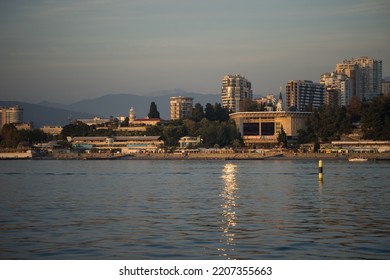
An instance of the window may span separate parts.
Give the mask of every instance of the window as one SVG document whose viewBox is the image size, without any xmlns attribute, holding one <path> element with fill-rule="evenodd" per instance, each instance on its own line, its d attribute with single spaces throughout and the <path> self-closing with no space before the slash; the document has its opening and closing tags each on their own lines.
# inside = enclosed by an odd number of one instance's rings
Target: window
<svg viewBox="0 0 390 280">
<path fill-rule="evenodd" d="M 273 122 L 265 122 L 261 123 L 261 135 L 264 136 L 273 136 L 275 133 L 275 123 Z"/>
<path fill-rule="evenodd" d="M 259 123 L 244 123 L 243 126 L 243 132 L 244 136 L 259 136 Z"/>
</svg>

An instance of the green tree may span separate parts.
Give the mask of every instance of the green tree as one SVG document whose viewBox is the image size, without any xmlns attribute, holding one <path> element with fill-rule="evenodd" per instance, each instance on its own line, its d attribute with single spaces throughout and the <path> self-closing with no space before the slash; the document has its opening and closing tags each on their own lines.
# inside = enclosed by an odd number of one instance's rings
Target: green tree
<svg viewBox="0 0 390 280">
<path fill-rule="evenodd" d="M 215 112 L 213 105 L 212 105 L 209 103 L 207 103 L 205 107 L 205 118 L 210 121 L 214 121 L 216 119 Z"/>
<path fill-rule="evenodd" d="M 281 131 L 278 135 L 278 138 L 277 139 L 279 144 L 281 144 L 283 148 L 286 148 L 288 143 L 287 140 L 287 136 L 284 130 L 283 126 L 281 127 Z"/>
<path fill-rule="evenodd" d="M 253 100 L 246 98 L 246 100 L 245 98 L 241 104 L 241 110 L 244 111 L 250 112 L 251 111 L 262 111 L 265 109 L 262 110 L 258 103 Z"/>
<path fill-rule="evenodd" d="M 129 117 L 126 117 L 125 120 L 120 123 L 120 126 L 123 127 L 128 127 L 129 123 Z"/>
<path fill-rule="evenodd" d="M 231 144 L 234 149 L 236 149 L 242 145 L 241 141 L 239 140 L 241 139 L 234 139 Z"/>
<path fill-rule="evenodd" d="M 221 121 L 228 121 L 229 117 L 229 113 L 227 108 L 223 108 L 221 104 L 219 103 L 215 103 L 214 108 L 215 115 L 215 119 Z"/>
<path fill-rule="evenodd" d="M 64 126 L 61 134 L 66 138 L 68 136 L 76 137 L 79 136 L 90 136 L 92 135 L 95 128 L 94 126 L 88 126 L 88 125 L 81 122 L 76 122 L 78 123 L 67 124 L 69 125 Z"/>
<path fill-rule="evenodd" d="M 234 120 L 229 119 L 227 123 L 226 122 L 227 129 L 226 133 L 227 133 L 229 141 L 229 145 L 233 145 L 234 140 L 238 140 L 240 145 L 243 143 L 242 140 L 242 138 L 236 126 L 236 124 Z"/>
<path fill-rule="evenodd" d="M 22 139 L 21 135 L 14 125 L 12 124 L 6 124 L 2 127 L 1 132 L 2 141 L 1 146 L 7 148 L 16 148 Z"/>
<path fill-rule="evenodd" d="M 337 107 L 333 108 L 329 106 L 323 106 L 318 109 L 314 109 L 311 115 L 308 119 L 306 123 L 306 129 L 298 131 L 298 142 L 302 144 L 303 143 L 309 143 L 322 141 L 326 141 L 339 140 L 342 134 L 349 133 L 352 126 L 351 121 L 348 117 L 346 108 L 341 108 Z"/>
<path fill-rule="evenodd" d="M 157 109 L 157 104 L 156 106 L 155 102 L 151 102 L 150 109 L 148 115 L 148 116 L 150 119 L 155 118 L 160 118 L 160 114 Z"/>
<path fill-rule="evenodd" d="M 157 124 L 153 126 L 147 126 L 146 129 L 146 135 L 151 136 L 162 136 L 163 134 L 163 125 L 160 123 Z"/>
<path fill-rule="evenodd" d="M 199 135 L 202 137 L 203 141 L 203 145 L 206 147 L 210 147 L 212 142 L 212 139 L 209 139 L 213 137 L 212 133 L 213 133 L 211 128 L 210 130 L 211 122 L 207 118 L 203 118 L 199 123 L 199 128 L 197 132 L 197 135 Z"/>
<path fill-rule="evenodd" d="M 30 145 L 38 143 L 46 142 L 52 139 L 49 135 L 43 132 L 42 130 L 38 129 L 34 129 L 32 130 L 23 130 L 19 132 L 23 141 L 25 141 Z"/>
<path fill-rule="evenodd" d="M 171 122 L 167 125 L 163 127 L 162 133 L 162 137 L 166 146 L 168 147 L 177 146 L 179 141 L 181 137 L 186 136 L 188 132 L 187 131 L 181 120 L 177 120 L 179 121 L 173 121 Z"/>
<path fill-rule="evenodd" d="M 213 147 L 216 143 L 217 145 L 217 136 L 216 125 L 214 121 L 209 121 L 208 125 L 205 127 L 203 127 L 203 131 L 204 131 L 202 135 L 204 140 L 204 145 L 205 143 L 206 147 Z"/>
<path fill-rule="evenodd" d="M 374 99 L 368 106 L 364 111 L 361 121 L 362 129 L 363 133 L 363 137 L 367 139 L 380 140 L 390 140 L 390 96 L 381 96 Z"/>
<path fill-rule="evenodd" d="M 233 144 L 234 140 L 238 140 L 240 143 L 240 137 L 234 121 L 230 120 L 227 122 L 214 121 L 210 121 L 205 118 L 199 123 L 199 128 L 196 135 L 201 135 L 203 139 L 203 145 L 206 147 L 213 147 L 218 144 L 221 147 L 227 146 Z"/>
<path fill-rule="evenodd" d="M 214 122 L 215 128 L 216 139 L 215 140 L 215 144 L 217 144 L 221 147 L 223 147 L 229 144 L 229 140 L 228 136 L 226 123 L 220 122 Z"/>
<path fill-rule="evenodd" d="M 188 133 L 188 136 L 197 136 L 197 134 L 196 134 L 199 128 L 199 122 L 197 122 L 191 119 L 186 119 L 182 121 L 185 128 Z"/>
<path fill-rule="evenodd" d="M 222 147 L 224 146 L 233 145 L 238 146 L 242 144 L 242 140 L 240 135 L 233 120 L 223 122 L 219 121 L 210 121 L 206 118 L 203 118 L 199 123 L 191 119 L 172 121 L 166 125 L 159 124 L 155 126 L 147 127 L 146 132 L 147 135 L 161 136 L 164 142 L 167 147 L 177 146 L 180 138 L 184 136 L 201 136 L 203 140 L 203 146 L 208 147 L 212 147 L 217 144 Z"/>
<path fill-rule="evenodd" d="M 196 103 L 193 110 L 192 115 L 192 119 L 197 122 L 201 121 L 205 116 L 203 107 L 200 103 Z"/>
<path fill-rule="evenodd" d="M 358 122 L 360 121 L 363 114 L 364 106 L 363 102 L 356 96 L 352 96 L 349 103 L 346 107 L 346 109 L 348 117 L 352 123 Z"/>
<path fill-rule="evenodd" d="M 320 143 L 317 141 L 315 141 L 314 144 L 314 149 L 313 147 L 314 151 L 314 152 L 318 152 L 318 151 L 320 148 Z"/>
</svg>

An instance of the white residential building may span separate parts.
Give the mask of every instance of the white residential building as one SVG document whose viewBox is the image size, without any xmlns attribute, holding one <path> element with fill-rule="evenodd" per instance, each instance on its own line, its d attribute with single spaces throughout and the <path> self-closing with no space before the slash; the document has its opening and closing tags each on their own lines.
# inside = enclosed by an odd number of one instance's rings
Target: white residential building
<svg viewBox="0 0 390 280">
<path fill-rule="evenodd" d="M 335 71 L 331 73 L 325 73 L 321 75 L 320 83 L 325 85 L 326 92 L 325 103 L 331 106 L 344 106 L 348 105 L 352 92 L 352 87 L 351 82 L 347 75 L 342 73 L 337 74 Z"/>
<path fill-rule="evenodd" d="M 193 104 L 193 99 L 194 98 L 178 96 L 180 97 L 171 97 L 170 100 L 170 119 L 173 120 L 192 118 Z"/>
<path fill-rule="evenodd" d="M 228 109 L 232 113 L 241 111 L 241 107 L 244 100 L 247 99 L 253 100 L 253 93 L 251 87 L 251 83 L 244 77 L 239 74 L 237 75 L 227 75 L 223 77 L 222 84 L 221 92 L 222 106 Z"/>
<path fill-rule="evenodd" d="M 353 58 L 350 60 L 345 60 L 341 63 L 336 64 L 336 72 L 346 74 L 350 79 L 352 86 L 352 95 L 358 97 L 362 100 L 365 99 L 370 100 L 382 93 L 382 61 L 367 57 L 361 57 L 357 58 Z"/>
</svg>

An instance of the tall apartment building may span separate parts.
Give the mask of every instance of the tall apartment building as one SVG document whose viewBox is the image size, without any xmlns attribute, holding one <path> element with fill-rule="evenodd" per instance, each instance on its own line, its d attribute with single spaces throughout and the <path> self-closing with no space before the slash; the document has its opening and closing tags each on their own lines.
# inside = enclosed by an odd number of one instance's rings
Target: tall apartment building
<svg viewBox="0 0 390 280">
<path fill-rule="evenodd" d="M 336 68 L 335 70 L 336 74 L 344 74 L 350 79 L 351 87 L 351 97 L 354 96 L 358 96 L 359 98 L 358 83 L 359 79 L 360 81 L 360 72 L 357 64 L 353 62 L 348 60 L 344 60 L 342 63 L 338 63 L 336 64 Z"/>
<path fill-rule="evenodd" d="M 242 104 L 245 99 L 253 100 L 253 93 L 251 87 L 251 83 L 245 77 L 238 74 L 239 75 L 227 75 L 223 77 L 222 84 L 221 92 L 222 106 L 228 109 L 232 113 L 241 111 Z"/>
<path fill-rule="evenodd" d="M 170 100 L 170 119 L 173 120 L 192 118 L 193 102 L 193 98 L 178 96 L 180 97 L 171 97 Z"/>
<path fill-rule="evenodd" d="M 295 109 L 302 112 L 307 110 L 307 107 L 313 108 L 317 108 L 325 103 L 325 85 L 318 83 L 313 83 L 312 81 L 304 80 L 291 80 L 287 82 L 286 89 L 286 107 L 290 110 L 294 108 Z"/>
<path fill-rule="evenodd" d="M 360 98 L 369 100 L 381 94 L 382 90 L 382 61 L 367 57 L 360 57 L 358 58 L 353 58 L 350 60 L 345 60 L 341 63 L 336 64 L 336 72 L 346 74 L 350 78 L 352 85 L 352 95 Z"/>
<path fill-rule="evenodd" d="M 14 124 L 23 123 L 23 109 L 19 106 L 17 105 L 13 107 L 1 108 L 0 107 L 1 115 L 1 128 L 6 124 Z"/>
<path fill-rule="evenodd" d="M 338 106 L 345 106 L 349 104 L 349 100 L 352 93 L 352 85 L 350 80 L 347 75 L 343 73 L 338 74 L 335 72 L 330 73 L 325 73 L 321 75 L 320 83 L 325 85 L 326 92 L 325 99 L 325 104 L 329 105 L 333 107 Z"/>
</svg>

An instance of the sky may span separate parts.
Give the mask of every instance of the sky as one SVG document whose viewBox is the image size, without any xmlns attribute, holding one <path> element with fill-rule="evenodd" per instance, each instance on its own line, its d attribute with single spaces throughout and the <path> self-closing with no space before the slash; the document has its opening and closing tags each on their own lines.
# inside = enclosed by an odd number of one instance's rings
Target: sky
<svg viewBox="0 0 390 280">
<path fill-rule="evenodd" d="M 318 82 L 322 73 L 334 71 L 336 63 L 353 57 L 368 56 L 383 62 L 383 76 L 390 76 L 390 2 L 386 0 L 239 0 L 62 0 L 0 0 L 0 100 L 13 100 L 29 102 L 45 101 L 63 103 L 70 103 L 107 94 L 127 93 L 141 95 L 149 95 L 161 90 L 181 89 L 188 91 L 211 94 L 220 94 L 221 82 L 225 74 L 242 74 L 251 82 L 254 95 L 261 96 L 271 93 L 277 94 L 280 86 L 285 87 L 288 80 L 304 79 Z"/>
</svg>

